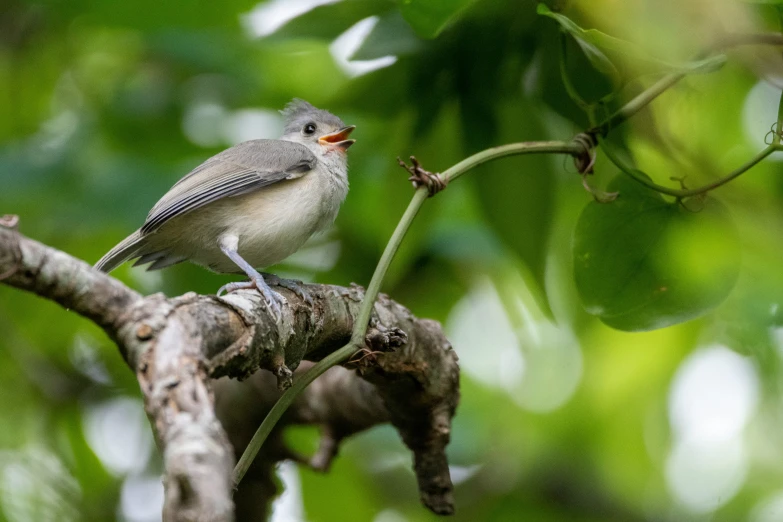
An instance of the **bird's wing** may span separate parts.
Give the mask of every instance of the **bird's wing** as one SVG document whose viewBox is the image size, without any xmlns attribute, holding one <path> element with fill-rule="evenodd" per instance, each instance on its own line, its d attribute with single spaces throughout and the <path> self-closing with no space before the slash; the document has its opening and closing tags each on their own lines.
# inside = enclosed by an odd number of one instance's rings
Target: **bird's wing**
<svg viewBox="0 0 783 522">
<path fill-rule="evenodd" d="M 146 221 L 140 230 L 143 235 L 152 232 L 171 219 L 226 197 L 236 196 L 260 189 L 280 181 L 301 177 L 314 168 L 317 160 L 314 154 L 304 146 L 293 142 L 278 140 L 254 140 L 241 143 L 222 152 L 206 161 L 176 183 L 151 210 Z"/>
</svg>

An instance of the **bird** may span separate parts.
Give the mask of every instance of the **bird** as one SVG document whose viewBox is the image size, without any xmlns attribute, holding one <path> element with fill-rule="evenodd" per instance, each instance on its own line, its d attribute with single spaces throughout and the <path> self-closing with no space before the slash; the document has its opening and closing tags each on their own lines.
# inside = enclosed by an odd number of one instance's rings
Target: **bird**
<svg viewBox="0 0 783 522">
<path fill-rule="evenodd" d="M 340 118 L 301 99 L 294 98 L 281 112 L 284 118 L 284 129 L 280 139 L 258 139 L 242 142 L 208 159 L 179 180 L 152 208 L 142 226 L 114 247 L 94 265 L 107 274 L 128 260 L 136 259 L 134 266 L 148 265 L 147 270 L 159 270 L 187 260 L 218 273 L 245 274 L 250 281 L 228 283 L 218 290 L 217 295 L 247 288 L 259 290 L 270 313 L 279 321 L 286 299 L 270 287 L 269 283 L 289 288 L 311 303 L 310 295 L 295 282 L 267 274 L 263 275 L 258 270 L 280 262 L 295 252 L 314 234 L 327 228 L 333 223 L 348 192 L 347 149 L 356 142 L 348 137 L 356 126 L 346 126 Z"/>
</svg>

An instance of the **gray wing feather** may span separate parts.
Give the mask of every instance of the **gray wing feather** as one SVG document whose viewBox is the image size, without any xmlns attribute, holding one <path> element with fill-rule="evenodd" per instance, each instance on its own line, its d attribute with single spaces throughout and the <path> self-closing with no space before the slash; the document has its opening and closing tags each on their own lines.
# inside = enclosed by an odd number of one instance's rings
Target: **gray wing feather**
<svg viewBox="0 0 783 522">
<path fill-rule="evenodd" d="M 283 140 L 253 140 L 239 144 L 224 151 L 206 161 L 176 183 L 168 193 L 153 207 L 141 229 L 141 234 L 147 234 L 157 229 L 169 220 L 223 198 L 236 196 L 257 190 L 283 180 L 301 177 L 314 168 L 317 160 L 313 153 L 303 145 Z"/>
<path fill-rule="evenodd" d="M 147 269 L 149 271 L 159 270 L 178 263 L 185 261 L 187 258 L 183 256 L 177 256 L 166 254 L 158 259 L 150 265 Z"/>
<path fill-rule="evenodd" d="M 150 253 L 144 254 L 139 257 L 132 266 L 135 267 L 154 262 L 166 256 L 166 251 L 156 251 Z"/>
<path fill-rule="evenodd" d="M 112 271 L 118 266 L 127 260 L 133 258 L 136 253 L 144 247 L 145 241 L 140 232 L 137 230 L 126 238 L 105 255 L 96 263 L 95 267 L 100 270 L 107 273 Z"/>
</svg>

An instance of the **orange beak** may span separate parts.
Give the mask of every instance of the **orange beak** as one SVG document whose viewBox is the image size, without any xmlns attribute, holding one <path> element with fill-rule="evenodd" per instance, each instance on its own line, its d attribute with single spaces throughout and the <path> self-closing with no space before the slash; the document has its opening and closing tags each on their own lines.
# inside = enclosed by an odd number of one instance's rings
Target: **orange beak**
<svg viewBox="0 0 783 522">
<path fill-rule="evenodd" d="M 347 139 L 348 137 L 355 128 L 355 126 L 351 125 L 342 128 L 332 133 L 323 136 L 319 138 L 319 143 L 324 146 L 328 146 L 331 148 L 338 148 L 344 151 L 354 144 L 356 140 L 352 139 Z"/>
</svg>

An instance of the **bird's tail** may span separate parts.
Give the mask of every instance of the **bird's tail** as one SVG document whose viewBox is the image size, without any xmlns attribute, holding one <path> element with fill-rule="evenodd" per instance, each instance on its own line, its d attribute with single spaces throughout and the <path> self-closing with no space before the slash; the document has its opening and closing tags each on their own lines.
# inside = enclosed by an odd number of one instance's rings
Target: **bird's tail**
<svg viewBox="0 0 783 522">
<path fill-rule="evenodd" d="M 110 272 L 126 261 L 132 258 L 137 257 L 140 250 L 145 246 L 146 240 L 141 234 L 139 230 L 137 230 L 122 241 L 106 254 L 95 264 L 95 268 L 107 273 Z"/>
</svg>

